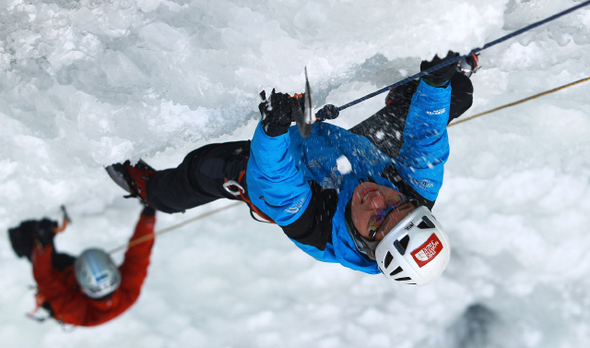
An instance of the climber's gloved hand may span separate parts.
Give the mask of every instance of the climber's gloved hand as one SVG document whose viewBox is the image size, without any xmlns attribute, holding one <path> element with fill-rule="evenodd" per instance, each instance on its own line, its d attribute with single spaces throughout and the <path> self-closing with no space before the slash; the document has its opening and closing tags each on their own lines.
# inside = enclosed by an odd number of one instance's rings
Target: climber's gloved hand
<svg viewBox="0 0 590 348">
<path fill-rule="evenodd" d="M 338 108 L 334 105 L 330 104 L 327 104 L 321 109 L 317 112 L 316 113 L 316 120 L 319 121 L 324 121 L 330 119 L 334 119 L 338 117 L 339 116 L 339 112 Z"/>
<path fill-rule="evenodd" d="M 432 86 L 439 87 L 445 87 L 457 70 L 457 64 L 453 63 L 439 69 L 429 73 L 422 78 L 426 83 Z M 430 61 L 422 61 L 420 66 L 420 70 L 424 71 L 441 63 L 456 57 L 460 54 L 450 51 L 449 51 L 446 57 L 441 59 L 437 55 Z"/>
<path fill-rule="evenodd" d="M 44 219 L 39 222 L 38 228 L 33 234 L 34 238 L 38 241 L 38 243 L 42 246 L 52 245 L 55 235 L 55 228 L 57 227 L 57 223 L 48 219 Z"/>
<path fill-rule="evenodd" d="M 292 97 L 284 93 L 276 93 L 274 89 L 271 93 L 270 98 L 266 99 L 266 92 L 262 91 L 260 95 L 263 101 L 259 104 L 259 108 L 262 118 L 261 124 L 264 131 L 269 137 L 275 137 L 287 133 L 293 119 L 293 110 L 297 108 L 303 110 L 303 99 L 302 95 L 296 95 Z"/>
</svg>

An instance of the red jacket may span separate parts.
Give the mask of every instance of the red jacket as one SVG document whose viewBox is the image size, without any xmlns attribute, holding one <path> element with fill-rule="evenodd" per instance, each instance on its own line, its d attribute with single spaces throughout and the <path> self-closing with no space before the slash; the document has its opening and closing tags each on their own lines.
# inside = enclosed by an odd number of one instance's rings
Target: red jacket
<svg viewBox="0 0 590 348">
<path fill-rule="evenodd" d="M 87 297 L 80 289 L 75 278 L 73 266 L 68 267 L 61 272 L 53 268 L 51 261 L 53 250 L 53 244 L 43 247 L 35 246 L 32 254 L 33 274 L 38 286 L 37 298 L 41 299 L 40 303 L 49 303 L 53 310 L 54 316 L 57 320 L 69 324 L 83 326 L 95 326 L 106 322 L 120 315 L 134 303 L 139 296 L 142 284 L 147 275 L 147 270 L 154 238 L 129 248 L 126 252 L 124 262 L 119 268 L 121 273 L 122 281 L 118 289 L 107 299 L 99 301 Z M 153 233 L 155 222 L 155 216 L 149 216 L 142 214 L 137 224 L 132 240 Z"/>
</svg>

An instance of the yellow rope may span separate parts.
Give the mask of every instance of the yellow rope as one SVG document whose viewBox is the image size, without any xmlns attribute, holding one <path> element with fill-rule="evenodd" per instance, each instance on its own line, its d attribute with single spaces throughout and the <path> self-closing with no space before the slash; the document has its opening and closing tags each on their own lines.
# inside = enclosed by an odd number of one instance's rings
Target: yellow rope
<svg viewBox="0 0 590 348">
<path fill-rule="evenodd" d="M 119 247 L 109 251 L 109 255 L 119 251 L 125 250 L 140 243 L 144 242 L 153 238 L 157 235 L 161 235 L 189 224 L 196 221 L 200 220 L 215 214 L 224 210 L 232 208 L 243 203 L 240 201 L 221 208 L 216 209 L 200 215 L 193 218 L 172 226 L 168 227 L 164 229 L 148 235 L 132 240 L 128 243 Z"/>
<path fill-rule="evenodd" d="M 590 76 L 577 81 L 564 85 L 560 87 L 531 96 L 527 98 L 498 107 L 478 114 L 469 117 L 455 122 L 451 123 L 448 127 L 470 120 L 474 118 L 500 110 L 506 108 L 517 105 L 524 102 L 546 95 L 575 85 L 586 81 L 590 80 Z"/>
</svg>

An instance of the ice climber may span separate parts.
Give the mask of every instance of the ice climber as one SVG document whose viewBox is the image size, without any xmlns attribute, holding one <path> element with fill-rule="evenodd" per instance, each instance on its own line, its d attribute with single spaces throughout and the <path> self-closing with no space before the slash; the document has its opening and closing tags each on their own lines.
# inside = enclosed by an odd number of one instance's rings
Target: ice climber
<svg viewBox="0 0 590 348">
<path fill-rule="evenodd" d="M 152 247 L 154 242 L 153 238 L 128 248 L 123 264 L 117 268 L 108 253 L 100 249 L 92 248 L 86 250 L 77 257 L 55 251 L 54 236 L 66 227 L 69 220 L 66 214 L 61 228 L 56 221 L 48 219 L 23 221 L 20 225 L 9 230 L 9 236 L 14 250 L 19 257 L 26 257 L 31 261 L 37 286 L 36 300 L 38 308 L 44 308 L 50 316 L 62 323 L 78 326 L 95 326 L 111 320 L 120 315 L 133 305 L 139 296 L 142 285 L 146 277 Z M 155 209 L 146 206 L 140 216 L 131 240 L 139 238 L 153 233 L 155 222 Z"/>
<path fill-rule="evenodd" d="M 177 168 L 156 171 L 141 160 L 134 166 L 128 161 L 106 167 L 115 182 L 144 203 L 160 211 L 171 213 L 180 212 L 223 198 L 245 201 L 255 213 L 279 225 L 287 236 L 301 249 L 318 260 L 339 263 L 349 268 L 371 274 L 381 273 L 398 282 L 422 286 L 431 282 L 443 272 L 450 258 L 450 248 L 447 235 L 431 212 L 443 180 L 443 167 L 450 153 L 446 128 L 449 122 L 463 113 L 471 106 L 473 87 L 467 74 L 457 73 L 460 66 L 475 69 L 477 57 L 473 56 L 457 64 L 451 64 L 425 76 L 421 79 L 393 89 L 388 95 L 385 107 L 349 131 L 325 122 L 314 122 L 311 136 L 304 139 L 292 124 L 293 114 L 303 107 L 303 96 L 272 92 L 268 98 L 262 93 L 263 100 L 259 107 L 262 117 L 251 140 L 206 145 L 189 153 Z M 445 58 L 421 62 L 421 71 L 458 55 L 450 52 Z M 335 108 L 325 107 L 329 118 L 336 117 Z"/>
</svg>

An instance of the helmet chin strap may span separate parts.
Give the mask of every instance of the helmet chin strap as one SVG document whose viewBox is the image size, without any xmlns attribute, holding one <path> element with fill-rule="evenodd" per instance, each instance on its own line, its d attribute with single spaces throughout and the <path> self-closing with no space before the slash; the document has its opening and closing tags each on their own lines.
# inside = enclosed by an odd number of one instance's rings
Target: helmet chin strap
<svg viewBox="0 0 590 348">
<path fill-rule="evenodd" d="M 375 253 L 376 248 L 380 241 L 370 241 L 365 238 L 363 238 L 354 225 L 352 221 L 351 212 L 351 202 L 349 201 L 345 209 L 345 224 L 358 252 L 370 260 L 374 261 L 376 260 Z"/>
</svg>

